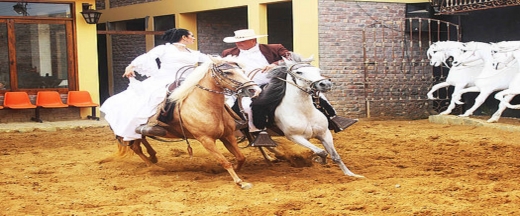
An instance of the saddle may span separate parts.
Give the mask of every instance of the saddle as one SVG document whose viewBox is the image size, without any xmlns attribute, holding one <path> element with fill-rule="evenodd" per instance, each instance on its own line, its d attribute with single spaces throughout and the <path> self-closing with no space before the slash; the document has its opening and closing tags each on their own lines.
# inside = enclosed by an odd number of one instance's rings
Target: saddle
<svg viewBox="0 0 520 216">
<path fill-rule="evenodd" d="M 187 66 L 181 67 L 177 72 L 175 82 L 171 83 L 167 86 L 167 94 L 165 98 L 165 102 L 163 102 L 164 106 L 160 109 L 160 114 L 158 117 L 158 121 L 164 123 L 168 122 L 172 120 L 173 120 L 173 111 L 175 107 L 176 102 L 169 102 L 167 99 L 172 92 L 179 86 L 181 85 L 184 80 L 183 77 L 186 72 L 195 68 L 192 64 Z"/>
<path fill-rule="evenodd" d="M 163 108 L 162 108 L 159 116 L 158 117 L 158 121 L 162 122 L 163 123 L 169 122 L 173 120 L 173 112 L 175 108 L 176 103 L 174 102 L 170 102 L 166 101 Z M 234 118 L 236 126 L 236 130 L 240 130 L 248 127 L 247 122 L 244 120 L 231 109 L 228 105 L 224 104 L 225 108 L 226 111 Z"/>
<path fill-rule="evenodd" d="M 275 110 L 281 102 L 285 93 L 285 88 L 281 89 L 269 88 L 269 86 L 264 86 L 262 90 L 266 92 L 262 94 L 257 98 L 252 100 L 251 109 L 252 107 L 253 120 L 253 124 L 258 128 L 274 128 L 274 114 Z M 314 97 L 314 106 L 326 116 L 328 120 L 329 126 L 329 130 L 334 130 L 335 134 L 358 122 L 358 119 L 352 119 L 339 116 L 336 115 L 336 112 L 329 102 L 322 98 L 318 96 Z M 276 133 L 284 135 L 279 129 L 278 130 L 274 130 Z"/>
</svg>

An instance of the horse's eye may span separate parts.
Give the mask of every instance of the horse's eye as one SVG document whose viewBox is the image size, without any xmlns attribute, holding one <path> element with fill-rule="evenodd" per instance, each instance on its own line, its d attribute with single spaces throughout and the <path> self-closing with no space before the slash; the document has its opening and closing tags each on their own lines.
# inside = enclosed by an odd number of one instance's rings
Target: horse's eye
<svg viewBox="0 0 520 216">
<path fill-rule="evenodd" d="M 437 51 L 433 51 L 434 55 Z"/>
<path fill-rule="evenodd" d="M 304 74 L 302 72 L 298 71 L 296 71 L 296 74 L 300 75 Z"/>
</svg>

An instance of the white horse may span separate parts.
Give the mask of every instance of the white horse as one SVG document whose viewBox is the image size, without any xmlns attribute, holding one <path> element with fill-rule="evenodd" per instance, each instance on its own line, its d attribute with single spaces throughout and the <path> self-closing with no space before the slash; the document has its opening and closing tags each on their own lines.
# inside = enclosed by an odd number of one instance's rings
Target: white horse
<svg viewBox="0 0 520 216">
<path fill-rule="evenodd" d="M 463 89 L 469 87 L 474 86 L 474 82 L 484 67 L 484 60 L 466 64 L 451 67 L 445 82 L 439 83 L 433 86 L 431 90 L 427 94 L 428 99 L 435 99 L 433 93 L 439 89 L 450 86 L 454 86 L 453 94 L 456 94 Z M 430 65 L 437 67 L 443 64 L 449 68 L 447 61 L 449 57 L 458 58 L 462 54 L 462 50 L 464 43 L 456 41 L 438 41 L 430 46 L 427 52 L 428 57 L 430 60 Z M 449 105 L 446 110 L 440 113 L 442 115 L 450 114 L 456 106 L 455 100 L 451 99 Z"/>
<path fill-rule="evenodd" d="M 335 148 L 331 131 L 329 130 L 328 119 L 322 112 L 317 109 L 313 103 L 313 95 L 317 96 L 322 92 L 326 92 L 332 89 L 333 83 L 328 79 L 321 76 L 320 69 L 311 65 L 309 59 L 303 60 L 296 54 L 292 54 L 292 60 L 284 59 L 285 64 L 274 69 L 270 72 L 271 80 L 260 96 L 253 101 L 252 107 L 255 125 L 260 128 L 275 126 L 282 131 L 284 136 L 291 141 L 311 150 L 318 156 L 316 161 L 325 164 L 328 153 L 331 158 L 341 169 L 345 175 L 356 177 L 364 177 L 350 171 L 344 163 Z M 319 148 L 309 141 L 312 137 L 318 139 L 326 150 Z M 258 122 L 258 116 L 268 116 L 267 123 L 264 118 Z"/>
<path fill-rule="evenodd" d="M 452 95 L 457 104 L 462 104 L 461 99 L 462 94 L 469 92 L 480 92 L 476 98 L 473 106 L 460 116 L 465 117 L 469 116 L 484 103 L 487 97 L 495 91 L 507 89 L 510 82 L 518 72 L 518 65 L 513 65 L 510 67 L 506 67 L 498 69 L 493 66 L 492 48 L 490 43 L 476 42 L 468 42 L 463 49 L 464 53 L 454 60 L 454 65 L 462 65 L 477 61 L 484 60 L 485 63 L 484 68 L 479 76 L 475 79 L 475 86 L 470 87 L 462 90 L 457 94 Z"/>
<path fill-rule="evenodd" d="M 493 66 L 496 68 L 511 67 L 514 65 L 518 65 L 517 69 L 520 69 L 520 41 L 505 41 L 501 42 L 492 44 L 492 53 L 494 60 Z M 520 73 L 517 73 L 514 77 L 509 84 L 508 88 L 495 94 L 495 98 L 500 101 L 499 108 L 487 122 L 498 122 L 499 119 L 503 111 L 507 108 L 516 109 L 520 109 L 520 105 L 511 105 L 510 102 L 516 95 L 520 94 Z"/>
</svg>

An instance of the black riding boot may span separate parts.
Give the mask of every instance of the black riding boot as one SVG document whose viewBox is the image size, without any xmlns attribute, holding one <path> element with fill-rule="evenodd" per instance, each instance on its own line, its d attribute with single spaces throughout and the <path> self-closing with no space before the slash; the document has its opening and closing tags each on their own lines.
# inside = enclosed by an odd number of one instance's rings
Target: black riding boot
<svg viewBox="0 0 520 216">
<path fill-rule="evenodd" d="M 148 119 L 148 123 L 138 126 L 135 130 L 135 132 L 141 134 L 145 136 L 166 136 L 167 132 L 164 128 L 159 125 L 167 126 L 159 120 L 160 116 L 162 116 L 162 108 L 166 102 L 167 101 L 163 101 L 158 107 L 157 112 L 153 116 Z"/>
<path fill-rule="evenodd" d="M 319 97 L 319 104 L 315 104 L 316 108 L 320 110 L 328 118 L 329 124 L 329 129 L 334 130 L 335 134 L 341 131 L 358 122 L 358 119 L 352 119 L 339 116 L 336 115 L 336 111 L 328 101 L 321 97 Z"/>
<path fill-rule="evenodd" d="M 141 134 L 145 136 L 158 136 L 163 137 L 161 136 L 166 136 L 167 132 L 164 128 L 158 125 L 152 126 L 153 125 L 143 124 L 145 125 L 138 126 L 135 130 L 135 132 Z"/>
</svg>

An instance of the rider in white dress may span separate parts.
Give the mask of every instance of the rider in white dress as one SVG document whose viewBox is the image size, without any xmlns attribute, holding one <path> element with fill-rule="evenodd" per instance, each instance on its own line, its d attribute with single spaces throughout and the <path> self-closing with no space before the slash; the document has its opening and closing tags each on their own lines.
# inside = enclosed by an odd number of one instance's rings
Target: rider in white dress
<svg viewBox="0 0 520 216">
<path fill-rule="evenodd" d="M 124 141 L 129 141 L 141 138 L 142 134 L 136 133 L 135 129 L 141 125 L 146 124 L 149 118 L 158 112 L 158 105 L 162 104 L 166 97 L 168 85 L 176 80 L 178 71 L 185 66 L 195 66 L 200 62 L 209 61 L 209 57 L 197 51 L 186 48 L 186 44 L 194 44 L 195 38 L 191 32 L 185 29 L 169 29 L 161 38 L 169 43 L 155 47 L 148 52 L 135 58 L 126 69 L 122 77 L 128 77 L 130 82 L 126 90 L 107 99 L 102 105 L 100 109 L 105 114 L 105 118 L 116 135 L 122 137 Z M 135 74 L 134 71 L 144 76 L 149 76 L 144 81 L 140 81 L 134 78 Z M 157 57 L 161 63 L 159 68 L 156 61 Z M 182 78 L 186 77 L 189 73 L 185 73 Z"/>
</svg>

